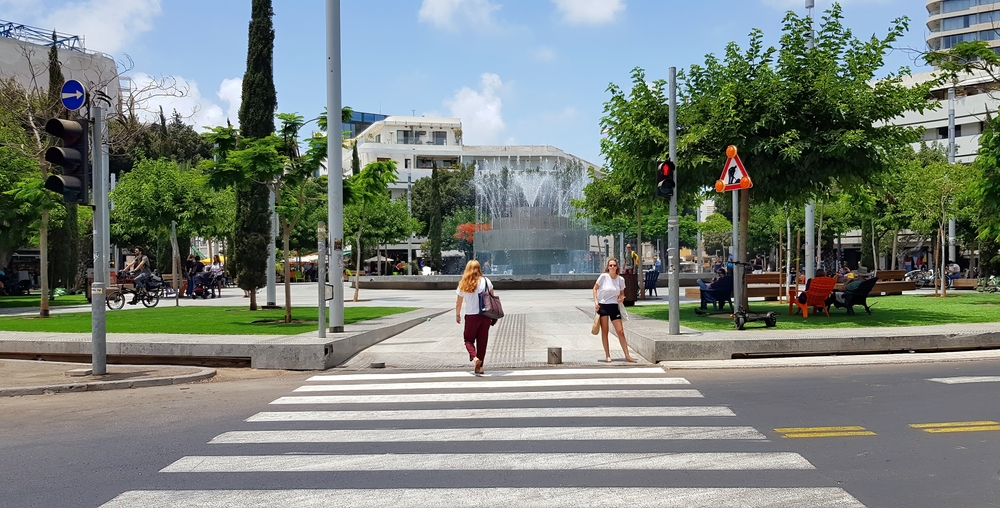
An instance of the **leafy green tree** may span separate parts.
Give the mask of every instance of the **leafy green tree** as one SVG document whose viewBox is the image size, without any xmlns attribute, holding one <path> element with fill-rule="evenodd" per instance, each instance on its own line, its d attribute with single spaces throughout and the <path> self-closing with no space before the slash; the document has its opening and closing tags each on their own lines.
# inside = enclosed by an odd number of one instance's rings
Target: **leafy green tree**
<svg viewBox="0 0 1000 508">
<path fill-rule="evenodd" d="M 274 37 L 272 4 L 270 0 L 252 0 L 248 40 L 247 67 L 242 83 L 242 100 L 239 112 L 241 134 L 244 139 L 260 139 L 272 136 L 275 130 L 274 118 L 277 102 L 273 76 L 273 59 Z M 236 279 L 241 288 L 250 292 L 250 310 L 257 310 L 256 290 L 266 284 L 266 272 L 274 268 L 267 266 L 268 252 L 273 246 L 269 208 L 269 188 L 250 177 L 236 187 L 237 207 L 236 226 L 234 232 L 232 254 L 236 261 Z M 267 157 L 263 145 L 255 145 L 236 162 L 237 167 L 242 163 L 252 164 L 255 169 L 262 169 L 260 156 Z"/>
<path fill-rule="evenodd" d="M 381 199 L 386 199 L 389 194 L 388 187 L 397 177 L 395 162 L 390 160 L 368 163 L 357 176 L 353 176 L 345 182 L 345 186 L 351 186 L 352 201 L 345 207 L 345 233 L 354 236 L 353 255 L 355 263 L 355 284 L 354 301 L 358 301 L 359 293 L 361 262 L 363 258 L 362 243 L 363 237 L 367 232 L 367 225 L 371 211 L 378 206 L 374 204 Z M 353 215 L 352 220 L 347 220 L 348 215 Z"/>
<path fill-rule="evenodd" d="M 20 153 L 14 146 L 26 143 L 25 133 L 19 125 L 12 124 L 9 112 L 0 109 L 0 267 L 7 266 L 14 252 L 31 242 L 32 222 L 36 218 L 32 205 L 16 196 L 18 183 L 29 180 L 39 172 L 37 161 Z"/>
<path fill-rule="evenodd" d="M 474 170 L 474 165 L 466 165 L 458 169 L 439 169 L 437 184 L 438 199 L 434 199 L 433 190 L 434 182 L 433 178 L 422 178 L 412 184 L 412 202 L 413 216 L 423 223 L 425 229 L 418 234 L 428 235 L 431 219 L 439 206 L 442 217 L 454 214 L 458 208 L 475 207 L 475 189 L 473 184 Z"/>
</svg>

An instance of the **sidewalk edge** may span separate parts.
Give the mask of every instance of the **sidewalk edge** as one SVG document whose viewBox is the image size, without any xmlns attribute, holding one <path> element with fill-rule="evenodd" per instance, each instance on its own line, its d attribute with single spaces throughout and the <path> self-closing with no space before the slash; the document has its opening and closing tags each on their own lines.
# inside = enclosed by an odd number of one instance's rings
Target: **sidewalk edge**
<svg viewBox="0 0 1000 508">
<path fill-rule="evenodd" d="M 214 368 L 202 368 L 197 372 L 190 374 L 131 380 L 103 381 L 95 381 L 84 383 L 73 383 L 39 386 L 0 388 L 0 397 L 49 394 L 58 393 L 68 393 L 90 391 L 99 391 L 160 386 L 189 383 L 204 380 L 214 377 L 217 372 Z"/>
</svg>

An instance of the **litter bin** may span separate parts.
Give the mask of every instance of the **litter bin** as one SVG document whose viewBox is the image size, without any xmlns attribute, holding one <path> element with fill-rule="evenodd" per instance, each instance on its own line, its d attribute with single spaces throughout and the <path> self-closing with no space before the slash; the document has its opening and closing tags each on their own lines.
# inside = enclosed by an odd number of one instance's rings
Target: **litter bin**
<svg viewBox="0 0 1000 508">
<path fill-rule="evenodd" d="M 625 291 L 624 306 L 633 306 L 638 298 L 638 275 L 633 273 L 634 274 L 621 274 L 620 276 L 624 278 L 625 284 Z"/>
</svg>

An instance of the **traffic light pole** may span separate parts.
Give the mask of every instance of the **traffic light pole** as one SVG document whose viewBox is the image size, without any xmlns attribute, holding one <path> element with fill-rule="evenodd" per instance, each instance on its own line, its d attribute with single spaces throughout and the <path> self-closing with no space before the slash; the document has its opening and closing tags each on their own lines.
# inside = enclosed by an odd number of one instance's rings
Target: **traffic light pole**
<svg viewBox="0 0 1000 508">
<path fill-rule="evenodd" d="M 668 225 L 668 259 L 670 268 L 669 279 L 669 335 L 676 335 L 680 334 L 679 311 L 680 296 L 679 287 L 679 274 L 680 270 L 679 253 L 679 230 L 677 212 L 677 171 L 673 170 L 671 175 L 674 185 L 674 191 L 670 199 Z M 669 159 L 674 162 L 676 167 L 676 67 L 669 67 Z"/>
<path fill-rule="evenodd" d="M 109 243 L 108 218 L 108 167 L 104 142 L 104 108 L 96 104 L 92 109 L 93 116 L 92 167 L 92 181 L 94 212 L 93 222 L 94 266 L 94 281 L 91 287 L 92 301 L 92 375 L 106 375 L 106 293 L 108 286 L 108 247 Z"/>
</svg>

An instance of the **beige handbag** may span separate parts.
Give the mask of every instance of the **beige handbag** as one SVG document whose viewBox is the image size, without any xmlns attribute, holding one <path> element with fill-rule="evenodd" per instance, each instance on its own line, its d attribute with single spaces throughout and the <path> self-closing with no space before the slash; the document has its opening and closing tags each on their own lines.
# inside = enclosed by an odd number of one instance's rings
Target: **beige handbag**
<svg viewBox="0 0 1000 508">
<path fill-rule="evenodd" d="M 591 334 L 593 335 L 597 335 L 600 331 L 600 315 L 595 313 L 595 316 L 591 330 Z"/>
</svg>

